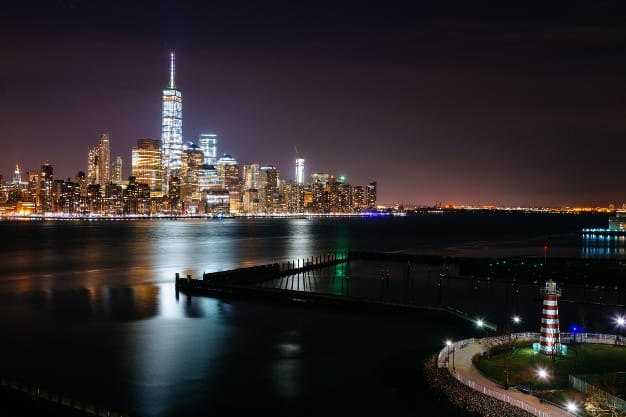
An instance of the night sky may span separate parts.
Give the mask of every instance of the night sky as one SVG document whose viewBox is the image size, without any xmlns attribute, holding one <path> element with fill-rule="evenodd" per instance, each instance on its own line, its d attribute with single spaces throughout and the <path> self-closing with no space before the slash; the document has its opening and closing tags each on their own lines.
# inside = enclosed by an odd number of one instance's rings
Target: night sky
<svg viewBox="0 0 626 417">
<path fill-rule="evenodd" d="M 444 1 L 400 3 L 392 1 L 184 2 L 82 1 L 16 2 L 0 11 L 0 174 L 10 180 L 16 162 L 26 171 L 38 169 L 47 159 L 54 167 L 56 178 L 66 179 L 86 169 L 87 147 L 97 145 L 100 132 L 110 133 L 112 156 L 123 156 L 125 178 L 130 174 L 130 151 L 140 137 L 160 138 L 161 93 L 168 80 L 168 53 L 177 51 L 177 85 L 183 93 L 183 138 L 194 142 L 201 132 L 219 134 L 218 154 L 230 153 L 241 163 L 275 164 L 287 180 L 294 179 L 295 146 L 306 162 L 306 175 L 321 171 L 344 176 L 355 185 L 378 181 L 379 202 L 430 205 L 439 203 L 549 206 L 626 204 L 626 9 L 619 1 L 515 2 Z"/>
</svg>

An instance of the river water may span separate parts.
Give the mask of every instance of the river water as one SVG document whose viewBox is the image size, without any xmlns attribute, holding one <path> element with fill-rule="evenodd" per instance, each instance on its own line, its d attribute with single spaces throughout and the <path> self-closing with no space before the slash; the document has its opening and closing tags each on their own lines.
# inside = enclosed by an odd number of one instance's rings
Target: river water
<svg viewBox="0 0 626 417">
<path fill-rule="evenodd" d="M 430 395 L 419 371 L 425 356 L 438 350 L 446 338 L 462 338 L 477 335 L 471 324 L 342 312 L 240 299 L 177 296 L 173 283 L 175 273 L 197 277 L 205 272 L 284 261 L 346 250 L 418 253 L 468 257 L 542 256 L 544 244 L 549 244 L 549 256 L 590 257 L 624 257 L 621 245 L 583 241 L 578 232 L 582 227 L 606 227 L 607 217 L 595 215 L 481 214 L 458 213 L 400 217 L 322 219 L 318 218 L 274 219 L 63 221 L 0 221 L 0 327 L 3 336 L 0 345 L 0 373 L 115 408 L 147 416 L 239 415 L 243 412 L 312 415 L 343 411 L 354 413 L 378 411 L 394 415 L 414 415 L 427 409 L 454 413 Z M 495 300 L 484 313 L 493 317 L 508 315 L 513 302 L 507 289 L 478 286 L 485 297 Z M 445 304 L 477 311 L 479 306 L 460 305 L 476 282 L 446 281 Z M 378 275 L 380 266 L 361 265 L 354 278 Z M 434 283 L 424 283 L 431 271 L 426 269 L 416 276 L 414 286 L 428 288 Z M 533 305 L 534 287 L 522 293 L 521 304 Z M 440 295 L 433 287 L 432 296 L 421 290 L 425 303 Z M 358 283 L 349 288 L 358 295 Z M 528 329 L 537 331 L 529 320 Z"/>
</svg>

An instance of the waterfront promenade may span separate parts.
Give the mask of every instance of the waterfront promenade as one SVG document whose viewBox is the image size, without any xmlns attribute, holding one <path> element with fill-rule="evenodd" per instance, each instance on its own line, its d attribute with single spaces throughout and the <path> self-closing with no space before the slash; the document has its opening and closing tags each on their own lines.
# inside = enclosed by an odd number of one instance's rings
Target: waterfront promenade
<svg viewBox="0 0 626 417">
<path fill-rule="evenodd" d="M 461 392 L 469 393 L 469 402 L 481 402 L 480 396 L 475 396 L 477 392 L 509 404 L 532 415 L 540 417 L 571 417 L 575 415 L 556 405 L 542 400 L 536 396 L 514 388 L 506 389 L 501 385 L 484 376 L 474 365 L 472 359 L 476 354 L 481 355 L 487 350 L 483 339 L 472 339 L 456 341 L 450 346 L 445 347 L 438 353 L 436 366 L 440 369 L 446 369 L 452 377 L 464 385 L 466 389 L 451 386 L 444 386 L 438 387 L 444 390 L 450 390 L 447 395 L 454 401 L 454 395 L 465 395 Z M 587 343 L 595 343 L 612 344 L 616 340 L 614 335 L 580 334 L 579 339 Z M 538 333 L 517 333 L 518 341 L 525 341 L 530 343 L 538 340 Z M 502 337 L 492 337 L 490 341 L 491 347 L 499 341 Z M 572 336 L 567 333 L 562 333 L 562 338 L 567 339 Z M 460 401 L 470 409 L 473 405 L 464 401 Z M 480 403 L 475 407 L 480 409 Z"/>
</svg>

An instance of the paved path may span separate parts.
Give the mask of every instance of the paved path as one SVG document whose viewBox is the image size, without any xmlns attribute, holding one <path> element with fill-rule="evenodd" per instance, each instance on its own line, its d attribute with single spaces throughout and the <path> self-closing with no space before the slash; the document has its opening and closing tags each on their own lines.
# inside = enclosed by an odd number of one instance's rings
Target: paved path
<svg viewBox="0 0 626 417">
<path fill-rule="evenodd" d="M 562 409 L 547 403 L 540 402 L 538 398 L 533 395 L 524 393 L 516 390 L 506 390 L 502 387 L 484 376 L 476 369 L 472 362 L 472 358 L 475 354 L 485 352 L 485 347 L 478 342 L 469 343 L 463 347 L 457 347 L 454 351 L 454 355 L 450 350 L 450 358 L 449 369 L 452 375 L 463 382 L 468 380 L 483 386 L 473 386 L 472 388 L 477 389 L 481 392 L 496 398 L 502 399 L 507 396 L 514 401 L 507 401 L 514 405 L 526 404 L 528 407 L 520 407 L 534 414 L 543 417 L 572 417 L 572 414 Z M 454 356 L 454 369 L 452 369 L 453 361 Z M 486 387 L 485 391 L 482 387 Z"/>
</svg>

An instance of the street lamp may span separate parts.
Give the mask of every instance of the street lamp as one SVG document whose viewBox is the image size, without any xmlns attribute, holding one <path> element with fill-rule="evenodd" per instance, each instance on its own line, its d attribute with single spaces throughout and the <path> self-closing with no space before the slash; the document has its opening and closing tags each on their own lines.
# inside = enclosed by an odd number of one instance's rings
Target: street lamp
<svg viewBox="0 0 626 417">
<path fill-rule="evenodd" d="M 567 411 L 575 416 L 577 415 L 578 407 L 576 403 L 572 401 L 570 401 L 566 403 L 566 407 Z"/>
<path fill-rule="evenodd" d="M 549 375 L 547 370 L 544 368 L 538 368 L 536 371 L 537 376 L 540 380 L 544 381 L 547 380 L 548 376 Z"/>
</svg>

